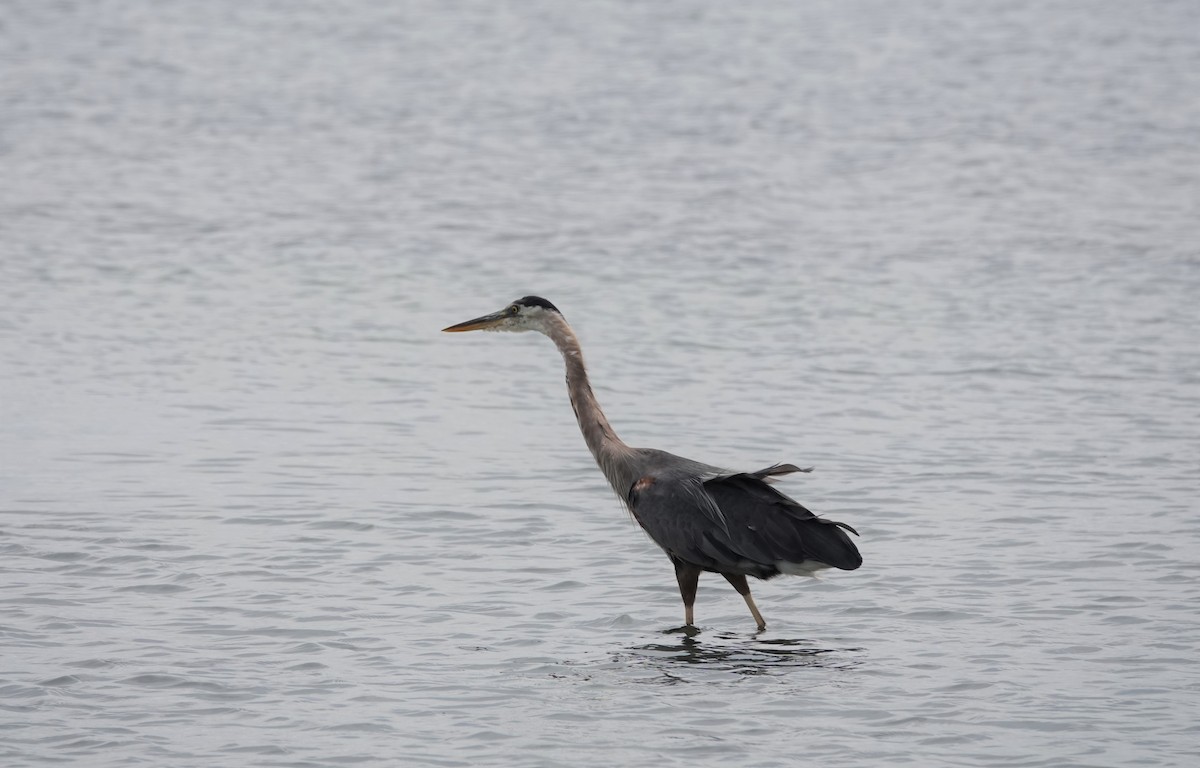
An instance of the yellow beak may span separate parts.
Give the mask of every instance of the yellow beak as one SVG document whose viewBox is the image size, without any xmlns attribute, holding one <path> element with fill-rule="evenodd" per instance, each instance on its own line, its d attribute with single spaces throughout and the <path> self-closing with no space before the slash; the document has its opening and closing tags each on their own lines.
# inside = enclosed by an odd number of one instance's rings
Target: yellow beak
<svg viewBox="0 0 1200 768">
<path fill-rule="evenodd" d="M 442 332 L 462 332 L 487 329 L 498 325 L 506 316 L 505 311 L 500 311 L 444 328 Z"/>
</svg>

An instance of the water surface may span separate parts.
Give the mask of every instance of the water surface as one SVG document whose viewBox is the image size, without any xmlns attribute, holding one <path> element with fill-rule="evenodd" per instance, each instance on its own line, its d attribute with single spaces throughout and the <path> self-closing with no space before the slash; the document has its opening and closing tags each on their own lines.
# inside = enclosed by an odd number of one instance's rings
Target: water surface
<svg viewBox="0 0 1200 768">
<path fill-rule="evenodd" d="M 0 757 L 5 765 L 647 765 L 1192 766 L 1199 754 L 1200 624 L 1198 253 L 1200 221 L 1200 13 L 1184 2 L 1069 4 L 705 3 L 148 3 L 18 3 L 0 29 L 0 411 Z M 444 335 L 437 331 L 530 292 L 550 297 L 576 326 L 607 414 L 625 440 L 744 470 L 786 460 L 817 469 L 782 486 L 813 509 L 857 527 L 866 564 L 856 572 L 754 585 L 770 628 L 757 635 L 740 598 L 718 578 L 701 579 L 696 632 L 686 632 L 670 566 L 609 492 L 576 431 L 553 347 L 536 336 Z"/>
</svg>

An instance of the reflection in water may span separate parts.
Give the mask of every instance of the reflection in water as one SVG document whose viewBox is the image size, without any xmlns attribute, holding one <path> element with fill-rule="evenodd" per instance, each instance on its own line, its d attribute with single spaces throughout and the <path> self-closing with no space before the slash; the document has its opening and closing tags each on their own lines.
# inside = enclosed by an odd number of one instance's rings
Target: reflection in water
<svg viewBox="0 0 1200 768">
<path fill-rule="evenodd" d="M 670 630 L 664 634 L 679 635 L 676 642 L 652 643 L 631 648 L 628 657 L 661 668 L 666 676 L 673 679 L 668 668 L 678 664 L 703 665 L 709 669 L 744 675 L 770 674 L 797 667 L 817 667 L 831 669 L 848 669 L 860 666 L 863 649 L 855 647 L 845 648 L 822 647 L 806 639 L 770 638 L 724 633 L 706 635 L 691 626 Z"/>
</svg>

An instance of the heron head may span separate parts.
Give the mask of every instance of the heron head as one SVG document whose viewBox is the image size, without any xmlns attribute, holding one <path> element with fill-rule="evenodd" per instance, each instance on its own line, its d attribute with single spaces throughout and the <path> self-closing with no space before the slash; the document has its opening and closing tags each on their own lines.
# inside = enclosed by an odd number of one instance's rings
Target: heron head
<svg viewBox="0 0 1200 768">
<path fill-rule="evenodd" d="M 445 328 L 443 332 L 461 332 L 477 330 L 518 332 L 531 331 L 546 332 L 545 322 L 549 314 L 561 315 L 556 307 L 544 298 L 533 296 L 526 296 L 512 302 L 502 310 Z"/>
</svg>

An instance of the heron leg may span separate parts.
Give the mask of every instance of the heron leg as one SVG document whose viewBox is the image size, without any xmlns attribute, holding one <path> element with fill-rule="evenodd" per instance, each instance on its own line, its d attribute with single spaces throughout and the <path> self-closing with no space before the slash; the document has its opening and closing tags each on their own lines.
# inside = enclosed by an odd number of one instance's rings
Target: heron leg
<svg viewBox="0 0 1200 768">
<path fill-rule="evenodd" d="M 745 575 L 736 574 L 722 573 L 724 577 L 744 599 L 757 624 L 758 630 L 764 630 L 766 626 L 765 620 L 759 611 L 751 594 Z"/>
<path fill-rule="evenodd" d="M 685 625 L 694 626 L 693 606 L 695 601 L 701 569 L 697 567 L 678 560 L 673 560 L 678 584 L 685 609 Z"/>
</svg>

